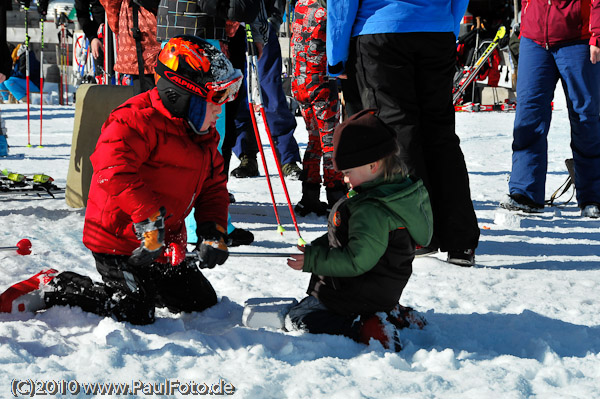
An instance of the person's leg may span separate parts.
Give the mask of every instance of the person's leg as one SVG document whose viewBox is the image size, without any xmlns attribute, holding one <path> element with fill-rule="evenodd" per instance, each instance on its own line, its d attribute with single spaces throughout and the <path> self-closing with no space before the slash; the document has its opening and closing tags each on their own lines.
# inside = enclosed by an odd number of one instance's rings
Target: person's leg
<svg viewBox="0 0 600 399">
<path fill-rule="evenodd" d="M 2 96 L 2 100 L 7 101 L 9 100 L 9 96 L 10 92 L 8 88 L 7 86 L 6 88 L 5 82 L 1 82 L 3 83 L 0 83 L 0 95 Z"/>
<path fill-rule="evenodd" d="M 299 304 L 293 307 L 287 315 L 293 327 L 314 334 L 323 334 L 342 335 L 350 338 L 358 342 L 360 341 L 360 329 L 361 323 L 354 323 L 355 318 L 336 314 L 330 311 L 314 297 L 308 296 L 302 300 Z"/>
<path fill-rule="evenodd" d="M 271 25 L 269 32 L 269 41 L 264 47 L 262 56 L 258 61 L 258 71 L 262 92 L 262 96 L 266 119 L 272 136 L 279 154 L 281 164 L 284 165 L 293 162 L 300 162 L 300 155 L 298 145 L 294 137 L 294 133 L 296 126 L 296 121 L 294 116 L 289 109 L 283 89 L 281 76 L 282 70 L 282 61 L 281 50 L 277 34 Z"/>
<path fill-rule="evenodd" d="M 323 179 L 326 190 L 329 207 L 332 207 L 347 191 L 343 182 L 343 176 L 340 171 L 336 171 L 333 162 L 333 135 L 335 127 L 339 124 L 340 113 L 339 98 L 336 82 L 331 80 L 324 82 L 311 92 L 311 100 L 313 107 L 318 129 L 322 155 L 323 169 Z"/>
<path fill-rule="evenodd" d="M 571 128 L 571 145 L 573 153 L 575 176 L 575 182 L 577 201 L 580 207 L 590 204 L 600 204 L 600 64 L 592 64 L 589 58 L 589 46 L 586 42 L 581 44 L 562 47 L 553 52 L 566 96 Z"/>
<path fill-rule="evenodd" d="M 258 151 L 250 114 L 248 105 L 247 90 L 247 82 L 245 77 L 243 83 L 235 100 L 226 104 L 226 132 L 222 148 L 222 153 L 226 162 L 226 172 L 229 168 L 232 150 L 239 159 L 243 154 L 249 157 L 251 162 L 250 170 L 231 174 L 238 177 L 258 176 L 258 167 L 256 161 L 256 155 Z M 240 69 L 246 77 L 246 47 L 245 30 L 242 25 L 230 40 L 228 47 L 230 60 L 234 68 Z"/>
<path fill-rule="evenodd" d="M 302 197 L 295 208 L 296 213 L 302 217 L 314 212 L 318 215 L 326 215 L 326 204 L 320 201 L 321 179 L 321 165 L 322 152 L 318 124 L 312 104 L 309 102 L 309 93 L 306 89 L 305 81 L 305 77 L 296 77 L 292 82 L 292 92 L 299 105 L 301 113 L 303 117 L 308 135 L 307 145 L 303 157 L 303 170 L 301 174 L 302 186 Z"/>
<path fill-rule="evenodd" d="M 217 302 L 217 297 L 213 287 L 193 262 L 189 261 L 185 261 L 176 267 L 168 265 L 162 265 L 161 269 L 156 277 L 157 281 L 157 306 L 163 306 L 168 308 L 172 312 L 187 312 L 202 311 L 209 307 L 214 306 Z"/>
<path fill-rule="evenodd" d="M 552 116 L 551 104 L 559 74 L 552 54 L 531 40 L 523 37 L 520 42 L 519 65 L 517 84 L 518 98 L 513 132 L 512 157 L 512 169 L 509 184 L 509 191 L 511 195 L 520 194 L 525 196 L 537 204 L 543 205 L 545 197 L 545 187 L 547 167 L 547 137 Z"/>
<path fill-rule="evenodd" d="M 356 74 L 363 108 L 378 108 L 380 118 L 395 131 L 400 150 L 400 157 L 407 167 L 409 174 L 422 178 L 429 192 L 434 214 L 434 239 L 444 251 L 474 249 L 478 244 L 479 231 L 470 195 L 468 177 L 464 160 L 454 128 L 454 115 L 451 92 L 455 58 L 454 36 L 450 34 L 403 33 L 359 36 L 357 42 Z"/>
<path fill-rule="evenodd" d="M 345 111 L 345 117 L 349 117 L 357 113 L 363 109 L 360 93 L 358 89 L 356 74 L 356 64 L 352 62 L 348 62 L 346 66 L 346 71 L 347 79 L 340 79 L 344 101 Z M 349 59 L 355 60 L 357 56 L 356 53 L 356 38 L 350 39 Z"/>
<path fill-rule="evenodd" d="M 5 85 L 10 92 L 16 100 L 21 101 L 21 100 L 25 101 L 27 93 L 26 86 L 26 79 L 14 77 L 11 77 L 5 81 Z M 31 85 L 31 81 L 30 84 Z"/>
<path fill-rule="evenodd" d="M 474 250 L 478 245 L 480 233 L 471 197 L 469 178 L 463 153 L 460 147 L 460 141 L 455 131 L 455 113 L 452 98 L 452 88 L 455 69 L 456 52 L 455 39 L 453 33 L 416 33 L 411 41 L 416 47 L 415 70 L 416 102 L 420 119 L 418 133 L 421 143 L 427 178 L 434 219 L 434 234 L 442 251 L 448 251 L 451 259 L 456 251 Z M 466 254 L 467 267 L 471 262 L 470 254 Z"/>
<path fill-rule="evenodd" d="M 131 268 L 127 263 L 128 256 L 94 254 L 98 271 L 102 276 L 104 283 L 95 283 L 88 277 L 71 272 L 64 272 L 55 277 L 50 284 L 52 291 L 46 292 L 44 298 L 48 307 L 58 305 L 80 307 L 85 311 L 97 314 L 101 316 L 111 316 L 120 321 L 127 321 L 133 324 L 149 324 L 154 322 L 154 312 L 155 292 L 154 285 L 148 273 L 149 268 Z"/>
</svg>

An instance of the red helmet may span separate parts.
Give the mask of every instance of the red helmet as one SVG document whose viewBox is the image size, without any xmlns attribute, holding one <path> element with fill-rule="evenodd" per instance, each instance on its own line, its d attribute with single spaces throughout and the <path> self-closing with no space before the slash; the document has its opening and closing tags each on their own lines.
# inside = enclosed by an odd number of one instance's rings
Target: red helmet
<svg viewBox="0 0 600 399">
<path fill-rule="evenodd" d="M 201 38 L 189 35 L 180 35 L 172 38 L 167 42 L 159 54 L 155 74 L 155 80 L 157 84 L 161 78 L 165 78 L 173 85 L 190 93 L 201 97 L 217 105 L 223 104 L 235 98 L 242 83 L 243 75 L 239 69 L 234 69 L 231 63 L 221 51 Z"/>
</svg>

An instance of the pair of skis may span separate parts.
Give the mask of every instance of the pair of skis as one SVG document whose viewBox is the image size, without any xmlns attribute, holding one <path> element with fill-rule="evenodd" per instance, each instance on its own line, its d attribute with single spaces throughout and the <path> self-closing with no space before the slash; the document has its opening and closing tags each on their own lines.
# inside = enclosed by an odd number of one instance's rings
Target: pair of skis
<svg viewBox="0 0 600 399">
<path fill-rule="evenodd" d="M 275 200 L 269 173 L 257 123 L 256 114 L 257 110 L 261 114 L 263 122 L 272 151 L 280 179 L 286 198 L 288 206 L 298 237 L 298 245 L 302 246 L 307 245 L 300 233 L 294 211 L 292 206 L 284 176 L 282 172 L 280 163 L 266 117 L 266 113 L 263 105 L 262 94 L 258 72 L 258 66 L 257 55 L 255 54 L 253 39 L 249 23 L 246 27 L 248 49 L 247 64 L 247 91 L 249 108 L 254 131 L 266 178 L 278 226 L 277 230 L 281 235 L 285 231 L 281 224 Z"/>
<path fill-rule="evenodd" d="M 474 112 L 497 111 L 504 111 L 502 112 L 515 111 L 516 109 L 516 102 L 506 102 L 498 104 L 482 104 L 469 102 L 464 104 L 456 105 L 454 107 L 456 112 Z"/>
<path fill-rule="evenodd" d="M 1 171 L 0 178 L 0 196 L 20 194 L 33 194 L 40 196 L 43 194 L 55 198 L 55 194 L 63 193 L 64 189 L 59 188 L 53 183 L 54 179 L 48 175 L 42 174 L 36 174 L 31 177 L 28 177 L 22 174 L 10 172 L 6 169 Z"/>
<path fill-rule="evenodd" d="M 463 95 L 468 86 L 475 80 L 483 66 L 498 46 L 501 39 L 505 37 L 506 33 L 506 28 L 502 25 L 498 30 L 493 40 L 473 65 L 464 67 L 464 68 L 453 90 L 453 104 L 456 105 L 462 101 Z"/>
<path fill-rule="evenodd" d="M 59 64 L 60 77 L 59 88 L 59 105 L 68 105 L 68 84 L 69 76 L 68 72 L 69 58 L 69 50 L 68 37 L 73 36 L 66 26 L 69 19 L 66 13 L 62 11 L 59 16 L 57 11 L 55 8 L 55 24 L 57 29 L 59 29 L 59 45 L 57 49 L 58 53 L 57 59 Z"/>
</svg>

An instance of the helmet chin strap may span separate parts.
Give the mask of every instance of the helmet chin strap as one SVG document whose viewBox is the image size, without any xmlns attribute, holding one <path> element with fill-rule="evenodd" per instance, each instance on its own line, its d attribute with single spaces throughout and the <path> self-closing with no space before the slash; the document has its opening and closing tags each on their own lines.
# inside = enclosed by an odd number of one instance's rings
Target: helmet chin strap
<svg viewBox="0 0 600 399">
<path fill-rule="evenodd" d="M 190 125 L 195 133 L 200 135 L 208 133 L 208 129 L 202 132 L 200 129 L 202 126 L 205 119 L 206 113 L 207 108 L 205 99 L 201 97 L 196 95 L 192 95 L 190 99 L 189 104 L 187 115 L 187 120 Z"/>
</svg>

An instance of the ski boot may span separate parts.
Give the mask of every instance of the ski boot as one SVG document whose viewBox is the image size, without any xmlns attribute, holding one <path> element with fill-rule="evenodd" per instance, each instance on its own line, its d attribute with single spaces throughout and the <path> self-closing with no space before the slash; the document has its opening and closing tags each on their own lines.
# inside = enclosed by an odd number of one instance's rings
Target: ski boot
<svg viewBox="0 0 600 399">
<path fill-rule="evenodd" d="M 231 171 L 230 175 L 234 177 L 240 178 L 244 178 L 255 177 L 259 175 L 258 166 L 256 155 L 252 157 L 246 154 L 242 154 L 240 157 L 240 165 L 236 168 Z"/>
<path fill-rule="evenodd" d="M 327 204 L 320 201 L 320 184 L 302 182 L 302 198 L 299 203 L 295 206 L 294 211 L 299 215 L 304 217 L 311 213 L 315 213 L 319 216 L 323 216 L 327 214 Z"/>
</svg>

